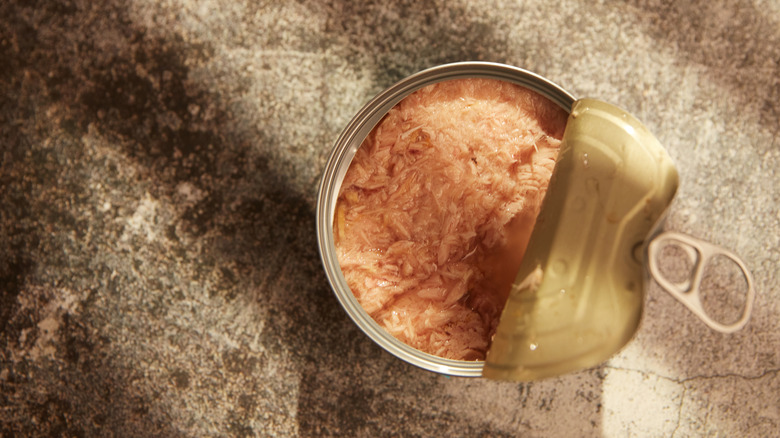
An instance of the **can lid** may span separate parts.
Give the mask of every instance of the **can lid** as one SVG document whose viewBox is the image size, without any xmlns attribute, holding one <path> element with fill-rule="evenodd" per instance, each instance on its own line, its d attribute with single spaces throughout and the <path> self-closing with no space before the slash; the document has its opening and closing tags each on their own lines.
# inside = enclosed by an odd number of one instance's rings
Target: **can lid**
<svg viewBox="0 0 780 438">
<path fill-rule="evenodd" d="M 522 263 L 506 304 L 483 369 L 483 377 L 506 380 L 535 380 L 597 365 L 607 359 L 625 345 L 636 332 L 640 320 L 644 296 L 644 246 L 655 232 L 678 187 L 678 174 L 668 154 L 646 127 L 634 117 L 616 106 L 595 99 L 582 99 L 574 102 L 551 180 Z"/>
</svg>

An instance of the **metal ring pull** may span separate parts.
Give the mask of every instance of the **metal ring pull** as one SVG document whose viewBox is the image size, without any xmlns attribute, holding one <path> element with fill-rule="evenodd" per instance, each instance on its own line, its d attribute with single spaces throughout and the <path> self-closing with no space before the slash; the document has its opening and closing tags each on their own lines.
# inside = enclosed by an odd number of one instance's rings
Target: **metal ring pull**
<svg viewBox="0 0 780 438">
<path fill-rule="evenodd" d="M 720 247 L 684 234 L 668 231 L 657 235 L 648 246 L 648 265 L 651 276 L 660 286 L 682 303 L 712 329 L 724 333 L 732 333 L 744 327 L 749 320 L 755 296 L 752 275 L 742 260 L 732 252 Z M 742 315 L 737 321 L 731 324 L 724 324 L 715 320 L 709 316 L 702 306 L 700 290 L 704 269 L 710 260 L 716 256 L 723 256 L 734 262 L 740 269 L 747 283 L 747 289 L 745 303 Z M 691 274 L 682 282 L 672 282 L 661 273 L 656 261 L 660 251 L 668 245 L 673 245 L 683 250 L 694 264 Z"/>
</svg>

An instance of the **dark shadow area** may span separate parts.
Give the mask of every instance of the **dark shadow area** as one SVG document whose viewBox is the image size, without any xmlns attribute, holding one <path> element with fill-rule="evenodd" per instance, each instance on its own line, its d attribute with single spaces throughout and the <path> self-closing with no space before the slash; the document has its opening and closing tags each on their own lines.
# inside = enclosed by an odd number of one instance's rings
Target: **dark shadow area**
<svg viewBox="0 0 780 438">
<path fill-rule="evenodd" d="M 0 371 L 8 373 L 6 379 L 0 381 L 0 405 L 4 409 L 0 421 L 0 437 L 30 436 L 68 436 L 72 437 L 111 436 L 145 437 L 154 436 L 178 437 L 183 435 L 171 425 L 169 413 L 159 410 L 153 393 L 149 393 L 140 382 L 144 380 L 143 374 L 114 359 L 109 337 L 93 334 L 89 323 L 65 315 L 60 329 L 62 334 L 57 362 L 45 359 L 34 362 L 24 360 L 13 363 L 6 348 L 1 352 L 3 361 Z M 16 328 L 42 317 L 40 312 L 28 310 L 16 313 L 8 325 Z M 13 330 L 0 334 L 0 339 L 13 345 Z M 44 302 L 53 298 L 43 293 L 39 298 Z"/>
<path fill-rule="evenodd" d="M 15 181 L 23 181 L 22 171 L 11 169 L 10 164 L 16 162 L 13 156 L 15 151 L 6 151 L 0 165 L 0 205 L 4 206 L 0 215 L 0 333 L 5 333 L 17 338 L 21 333 L 21 329 L 26 327 L 10 325 L 10 321 L 18 308 L 17 299 L 25 280 L 35 268 L 36 264 L 32 255 L 32 249 L 37 247 L 39 238 L 37 232 L 26 220 L 30 215 L 30 206 L 26 199 L 28 183 L 22 183 L 17 185 Z M 3 126 L 9 126 L 5 121 L 0 120 Z"/>
<path fill-rule="evenodd" d="M 2 346 L 2 431 L 4 435 L 59 435 L 176 436 L 178 432 L 169 425 L 171 413 L 155 402 L 155 385 L 116 358 L 109 333 L 108 310 L 122 312 L 124 289 L 138 286 L 100 266 L 84 248 L 106 246 L 119 236 L 111 220 L 120 213 L 110 210 L 103 216 L 85 214 L 97 208 L 81 195 L 93 170 L 78 162 L 83 153 L 82 137 L 93 132 L 117 145 L 140 166 L 139 182 L 153 181 L 151 196 L 174 198 L 181 183 L 191 184 L 205 195 L 186 208 L 165 236 L 180 262 L 197 264 L 202 281 L 212 281 L 209 294 L 223 294 L 226 302 L 238 305 L 239 298 L 271 309 L 260 339 L 274 361 L 282 350 L 293 350 L 293 360 L 317 361 L 325 350 L 338 354 L 341 337 L 357 337 L 357 330 L 349 324 L 325 284 L 316 250 L 313 207 L 304 195 L 288 188 L 276 165 L 255 151 L 246 138 L 267 141 L 262 132 L 235 132 L 220 97 L 189 80 L 184 60 L 211 56 L 209 46 L 188 46 L 174 36 L 169 40 L 152 39 L 130 21 L 121 2 L 79 5 L 66 1 L 48 2 L 8 2 L 0 6 L 3 68 L 0 72 L 0 101 L 3 149 L 0 201 L 4 202 L 0 255 Z M 87 284 L 97 285 L 81 304 L 78 316 L 62 315 L 66 322 L 59 327 L 54 360 L 12 362 L 11 357 L 35 346 L 44 307 L 54 299 L 56 287 L 80 290 Z M 151 278 L 145 292 L 148 306 L 137 310 L 161 319 L 166 301 L 173 299 L 159 279 Z M 229 421 L 226 432 L 239 437 L 255 433 L 243 420 L 257 418 L 263 412 L 252 412 L 251 397 L 237 400 L 251 412 Z M 45 290 L 31 309 L 20 306 L 17 299 L 22 290 Z M 191 375 L 172 370 L 173 385 L 186 391 Z M 240 350 L 221 359 L 228 371 L 244 368 L 232 363 L 243 358 Z M 67 147 L 55 151 L 43 145 L 52 137 Z M 181 242 L 184 238 L 206 243 L 196 250 Z M 122 169 L 107 169 L 107 185 L 118 182 L 110 177 Z M 285 303 L 274 302 L 283 291 L 290 296 Z M 92 230 L 89 243 L 81 242 L 86 228 Z M 252 285 L 259 295 L 246 296 Z M 258 365 L 248 364 L 248 374 Z M 135 260 L 138 269 L 144 261 Z M 19 340 L 27 330 L 26 341 Z"/>
<path fill-rule="evenodd" d="M 0 55 L 3 59 L 3 65 L 0 69 L 0 203 L 0 285 L 0 333 L 6 333 L 18 338 L 21 327 L 10 326 L 10 321 L 18 307 L 17 298 L 26 278 L 36 266 L 35 260 L 32 254 L 38 243 L 39 237 L 34 227 L 28 220 L 31 215 L 29 197 L 33 185 L 41 180 L 32 171 L 14 164 L 22 161 L 30 148 L 29 142 L 25 137 L 18 121 L 30 119 L 32 115 L 29 101 L 22 97 L 21 82 L 23 69 L 27 61 L 20 56 L 11 56 L 12 45 L 18 47 L 18 51 L 29 50 L 28 40 L 35 32 L 28 26 L 21 25 L 14 28 L 16 23 L 12 22 L 0 29 Z M 0 17 L 11 16 L 9 5 L 0 5 Z"/>
</svg>

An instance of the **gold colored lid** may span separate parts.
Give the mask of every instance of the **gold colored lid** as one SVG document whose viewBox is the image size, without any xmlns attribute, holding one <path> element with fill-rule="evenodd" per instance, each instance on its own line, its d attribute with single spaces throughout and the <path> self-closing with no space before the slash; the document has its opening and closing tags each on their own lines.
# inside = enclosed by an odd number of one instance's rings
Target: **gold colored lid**
<svg viewBox="0 0 780 438">
<path fill-rule="evenodd" d="M 483 376 L 492 379 L 525 381 L 554 376 L 597 365 L 612 356 L 632 338 L 639 324 L 644 297 L 644 247 L 673 198 L 678 186 L 678 174 L 670 158 L 658 141 L 638 120 L 618 107 L 594 99 L 580 99 L 573 104 L 551 181 L 525 255 L 500 321 L 483 369 Z"/>
</svg>

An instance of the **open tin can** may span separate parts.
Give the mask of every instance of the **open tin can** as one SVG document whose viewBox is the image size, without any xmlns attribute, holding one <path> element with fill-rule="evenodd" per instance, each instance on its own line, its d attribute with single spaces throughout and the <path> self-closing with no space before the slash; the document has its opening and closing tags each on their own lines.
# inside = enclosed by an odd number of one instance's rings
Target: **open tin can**
<svg viewBox="0 0 780 438">
<path fill-rule="evenodd" d="M 614 106 L 592 99 L 576 100 L 570 93 L 543 77 L 516 67 L 486 62 L 464 62 L 438 66 L 407 77 L 376 96 L 357 113 L 336 141 L 323 173 L 319 188 L 316 223 L 319 251 L 329 283 L 351 319 L 379 346 L 402 360 L 425 369 L 452 376 L 478 376 L 506 380 L 531 380 L 563 374 L 602 363 L 631 340 L 639 325 L 649 275 L 714 329 L 729 332 L 741 328 L 748 320 L 754 297 L 751 276 L 744 263 L 731 253 L 689 237 L 660 232 L 661 222 L 677 188 L 677 172 L 662 147 L 638 120 Z M 337 258 L 333 226 L 341 186 L 354 155 L 370 132 L 395 105 L 417 90 L 437 82 L 466 78 L 489 78 L 514 83 L 540 94 L 570 114 L 554 172 L 522 264 L 485 362 L 445 359 L 416 349 L 400 341 L 378 324 L 362 307 L 347 284 Z M 726 326 L 707 317 L 697 293 L 704 265 L 714 255 L 724 255 L 737 263 L 749 286 L 741 319 Z M 683 282 L 667 281 L 654 262 L 664 245 L 679 245 L 693 262 L 690 278 Z"/>
</svg>

